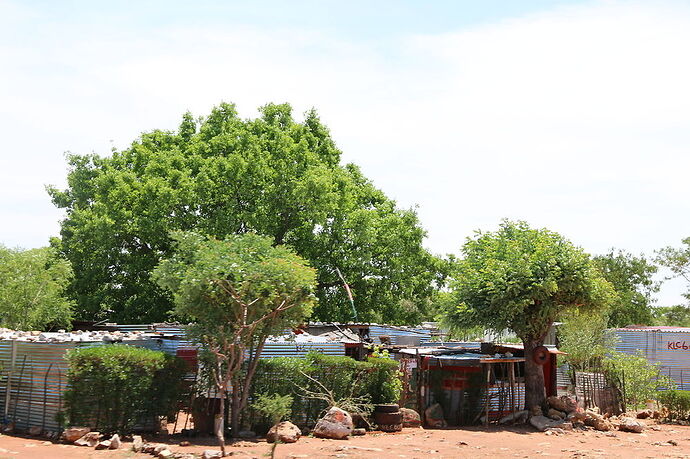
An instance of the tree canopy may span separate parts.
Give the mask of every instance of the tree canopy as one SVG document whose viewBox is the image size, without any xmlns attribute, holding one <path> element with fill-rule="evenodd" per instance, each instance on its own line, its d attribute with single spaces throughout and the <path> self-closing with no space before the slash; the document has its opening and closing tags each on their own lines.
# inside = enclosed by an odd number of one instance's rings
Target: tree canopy
<svg viewBox="0 0 690 459">
<path fill-rule="evenodd" d="M 0 245 L 0 326 L 25 330 L 41 330 L 53 328 L 65 328 L 70 326 L 73 303 L 66 298 L 65 291 L 72 274 L 69 262 L 58 256 L 55 249 L 48 247 L 26 250 L 10 249 Z"/>
<path fill-rule="evenodd" d="M 541 369 L 532 361 L 532 351 L 543 344 L 544 338 L 553 322 L 558 316 L 569 310 L 606 308 L 614 294 L 609 283 L 603 279 L 586 253 L 558 234 L 544 229 L 534 229 L 524 222 L 505 221 L 501 223 L 497 232 L 477 232 L 475 238 L 468 238 L 462 249 L 463 258 L 458 262 L 458 268 L 451 285 L 457 302 L 447 311 L 448 321 L 466 326 L 479 325 L 496 330 L 511 329 L 523 342 L 525 349 L 526 406 L 530 408 L 544 403 L 544 381 Z"/>
<path fill-rule="evenodd" d="M 690 237 L 689 237 L 682 240 L 684 247 L 679 248 L 671 247 L 666 247 L 658 251 L 656 261 L 662 266 L 670 270 L 674 278 L 675 277 L 683 277 L 688 283 L 688 290 L 684 295 L 686 299 L 690 300 Z"/>
<path fill-rule="evenodd" d="M 643 256 L 635 256 L 622 251 L 616 251 L 612 249 L 609 253 L 593 257 L 595 264 L 604 277 L 614 288 L 617 294 L 608 311 L 608 327 L 622 327 L 633 324 L 640 325 L 650 325 L 654 320 L 652 295 L 659 290 L 659 283 L 652 279 L 658 268 Z"/>
<path fill-rule="evenodd" d="M 190 336 L 204 347 L 210 360 L 209 364 L 215 385 L 224 401 L 228 385 L 232 386 L 232 420 L 233 434 L 239 431 L 239 414 L 246 406 L 251 382 L 267 336 L 279 334 L 302 323 L 309 315 L 316 300 L 314 294 L 316 279 L 315 271 L 301 258 L 284 246 L 272 246 L 272 239 L 251 233 L 227 236 L 225 240 L 207 239 L 195 233 L 175 233 L 176 249 L 170 258 L 163 260 L 153 273 L 154 280 L 173 293 L 177 313 L 194 321 L 188 330 Z M 219 414 L 221 427 L 216 432 L 224 449 L 224 406 Z M 248 357 L 244 378 L 240 376 Z"/>
<path fill-rule="evenodd" d="M 165 320 L 172 307 L 171 298 L 150 280 L 151 270 L 171 252 L 171 230 L 195 231 L 217 237 L 252 232 L 269 236 L 275 244 L 289 244 L 317 269 L 319 302 L 314 317 L 323 320 L 353 320 L 352 312 L 336 268 L 340 270 L 353 291 L 359 320 L 415 323 L 426 317 L 429 298 L 443 270 L 444 264 L 421 246 L 425 234 L 414 211 L 399 209 L 352 164 L 341 165 L 341 153 L 314 111 L 307 112 L 303 122 L 294 121 L 289 104 L 264 106 L 258 119 L 241 119 L 232 104 L 222 103 L 205 118 L 197 120 L 187 113 L 176 132 L 157 130 L 143 134 L 130 147 L 106 157 L 95 155 L 69 155 L 68 187 L 64 190 L 49 188 L 54 203 L 67 211 L 61 230 L 63 252 L 75 269 L 75 278 L 70 288 L 80 318 L 144 322 Z"/>
</svg>

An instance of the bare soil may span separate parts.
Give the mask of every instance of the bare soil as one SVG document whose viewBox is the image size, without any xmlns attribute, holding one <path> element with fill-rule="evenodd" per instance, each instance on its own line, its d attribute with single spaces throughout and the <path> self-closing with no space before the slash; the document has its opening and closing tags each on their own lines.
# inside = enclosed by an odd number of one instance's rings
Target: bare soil
<svg viewBox="0 0 690 459">
<path fill-rule="evenodd" d="M 640 434 L 621 432 L 574 431 L 559 435 L 547 435 L 526 426 L 503 428 L 493 427 L 485 428 L 477 427 L 457 429 L 405 429 L 397 434 L 372 432 L 364 436 L 341 441 L 302 437 L 296 444 L 279 444 L 275 450 L 275 457 L 283 459 L 312 458 L 399 458 L 416 459 L 498 457 L 619 458 L 690 458 L 690 426 L 658 425 Z M 53 443 L 34 438 L 9 435 L 1 435 L 0 440 L 0 458 L 41 458 L 62 459 L 71 458 L 136 459 L 151 458 L 150 454 L 134 454 L 130 449 L 131 444 L 125 442 L 122 449 L 115 451 L 96 451 L 91 448 Z M 151 437 L 146 441 L 170 444 L 173 452 L 201 454 L 204 449 L 217 449 L 213 437 L 182 438 L 172 436 L 166 439 Z M 272 446 L 262 440 L 234 442 L 227 447 L 233 457 L 262 459 L 270 456 Z M 182 440 L 190 441 L 190 446 L 178 446 Z"/>
</svg>

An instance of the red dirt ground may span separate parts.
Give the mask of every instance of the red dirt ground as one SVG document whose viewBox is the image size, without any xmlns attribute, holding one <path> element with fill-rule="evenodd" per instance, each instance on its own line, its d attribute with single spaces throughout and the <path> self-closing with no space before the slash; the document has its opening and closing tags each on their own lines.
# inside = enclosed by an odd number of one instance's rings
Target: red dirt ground
<svg viewBox="0 0 690 459">
<path fill-rule="evenodd" d="M 274 457 L 284 459 L 311 458 L 391 458 L 414 459 L 494 457 L 518 457 L 523 458 L 546 457 L 585 458 L 690 458 L 690 426 L 660 425 L 657 430 L 648 429 L 642 434 L 619 432 L 574 431 L 561 435 L 548 435 L 535 431 L 529 427 L 501 428 L 494 427 L 433 430 L 417 429 L 405 429 L 397 434 L 370 433 L 363 437 L 355 437 L 349 440 L 327 440 L 304 437 L 294 444 L 279 444 Z M 120 451 L 96 451 L 91 448 L 57 444 L 29 437 L 2 435 L 0 439 L 0 459 L 13 458 L 44 458 L 145 459 L 153 456 L 130 452 L 130 443 L 125 443 Z M 251 442 L 243 441 L 227 446 L 233 457 L 261 459 L 270 455 L 271 446 L 264 441 Z M 187 439 L 193 444 L 184 448 L 179 446 L 180 439 L 172 437 L 167 440 L 152 438 L 145 439 L 171 444 L 172 451 L 199 454 L 205 449 L 217 449 L 212 437 Z M 669 440 L 678 444 L 672 445 Z"/>
</svg>

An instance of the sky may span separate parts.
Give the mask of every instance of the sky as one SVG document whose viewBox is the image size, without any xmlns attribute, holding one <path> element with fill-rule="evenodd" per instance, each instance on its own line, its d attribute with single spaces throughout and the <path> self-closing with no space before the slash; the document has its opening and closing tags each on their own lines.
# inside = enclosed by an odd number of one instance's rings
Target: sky
<svg viewBox="0 0 690 459">
<path fill-rule="evenodd" d="M 518 219 L 559 232 L 590 253 L 599 254 L 615 248 L 650 257 L 662 246 L 678 246 L 690 233 L 690 89 L 690 3 L 677 1 L 384 1 L 122 1 L 0 1 L 0 243 L 13 247 L 39 247 L 58 234 L 62 213 L 51 204 L 45 185 L 66 186 L 65 152 L 109 154 L 110 150 L 125 148 L 144 131 L 176 128 L 186 110 L 201 117 L 222 101 L 235 103 L 242 117 L 256 117 L 258 107 L 269 102 L 290 102 L 298 115 L 315 107 L 343 152 L 343 161 L 357 163 L 371 180 L 404 208 L 415 207 L 428 236 L 425 245 L 436 254 L 456 253 L 476 229 L 494 230 L 502 218 Z M 658 305 L 682 304 L 683 281 L 667 281 L 658 295 Z"/>
</svg>

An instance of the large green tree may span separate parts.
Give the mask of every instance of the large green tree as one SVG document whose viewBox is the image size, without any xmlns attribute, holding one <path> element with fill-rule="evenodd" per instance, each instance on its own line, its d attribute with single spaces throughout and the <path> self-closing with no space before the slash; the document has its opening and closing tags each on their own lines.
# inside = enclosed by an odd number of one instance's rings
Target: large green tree
<svg viewBox="0 0 690 459">
<path fill-rule="evenodd" d="M 532 229 L 524 222 L 503 221 L 496 232 L 477 232 L 476 236 L 467 240 L 462 249 L 463 258 L 458 262 L 458 269 L 451 284 L 457 302 L 448 310 L 448 321 L 465 326 L 479 325 L 496 330 L 511 329 L 523 341 L 525 353 L 525 381 L 526 409 L 542 406 L 545 399 L 543 370 L 534 359 L 534 350 L 543 344 L 545 336 L 554 320 L 568 310 L 606 308 L 614 294 L 609 283 L 603 279 L 586 253 L 558 234 L 544 229 Z"/>
<path fill-rule="evenodd" d="M 191 337 L 202 345 L 208 353 L 208 365 L 222 401 L 221 410 L 217 417 L 216 432 L 225 456 L 224 428 L 225 394 L 232 387 L 232 432 L 235 436 L 239 430 L 239 416 L 247 404 L 252 379 L 268 336 L 283 333 L 285 329 L 297 326 L 309 316 L 316 299 L 314 295 L 316 280 L 315 271 L 301 258 L 284 246 L 272 246 L 272 239 L 252 234 L 232 235 L 223 240 L 206 239 L 194 233 L 176 233 L 177 246 L 175 252 L 155 269 L 153 277 L 160 285 L 173 292 L 177 313 L 194 321 L 188 329 Z"/>
<path fill-rule="evenodd" d="M 10 249 L 0 245 L 0 326 L 25 330 L 42 330 L 54 328 L 64 328 L 70 326 L 73 303 L 67 299 L 65 291 L 72 274 L 69 262 L 59 256 L 54 248 L 48 247 L 26 250 Z"/>
<path fill-rule="evenodd" d="M 415 323 L 426 317 L 430 298 L 444 265 L 421 246 L 425 235 L 414 210 L 401 210 L 366 178 L 354 164 L 341 165 L 341 153 L 314 111 L 308 112 L 303 122 L 294 121 L 289 105 L 266 105 L 257 119 L 240 119 L 233 105 L 224 103 L 213 109 L 208 117 L 197 121 L 187 113 L 176 132 L 158 130 L 144 134 L 127 149 L 113 152 L 110 157 L 71 155 L 67 190 L 48 189 L 56 205 L 67 210 L 61 231 L 63 252 L 73 265 L 76 274 L 70 290 L 77 303 L 80 318 L 144 322 L 165 320 L 172 307 L 171 298 L 150 280 L 151 269 L 171 251 L 170 230 L 192 230 L 222 238 L 227 235 L 254 232 L 272 237 L 274 244 L 289 244 L 318 270 L 318 304 L 314 317 L 323 320 L 352 320 L 354 316 L 336 269 L 340 271 L 353 290 L 359 320 Z"/>
<path fill-rule="evenodd" d="M 653 321 L 653 294 L 659 290 L 659 283 L 653 277 L 657 271 L 657 266 L 648 261 L 644 256 L 635 256 L 620 250 L 616 251 L 612 249 L 609 253 L 593 257 L 595 264 L 604 277 L 614 288 L 617 294 L 608 313 L 608 327 L 622 327 L 633 324 L 640 325 L 650 325 Z"/>
</svg>

